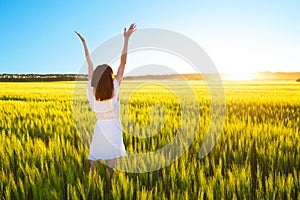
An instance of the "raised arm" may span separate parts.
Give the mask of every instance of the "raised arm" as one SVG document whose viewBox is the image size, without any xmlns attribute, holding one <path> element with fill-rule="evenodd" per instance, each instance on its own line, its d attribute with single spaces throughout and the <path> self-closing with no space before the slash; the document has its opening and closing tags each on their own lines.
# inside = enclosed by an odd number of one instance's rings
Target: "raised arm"
<svg viewBox="0 0 300 200">
<path fill-rule="evenodd" d="M 128 43 L 130 35 L 136 30 L 136 26 L 133 22 L 133 25 L 132 23 L 127 31 L 125 27 L 124 30 L 124 44 L 121 57 L 121 61 L 117 72 L 116 78 L 120 84 L 123 77 L 125 65 L 126 65 L 127 55 Z"/>
<path fill-rule="evenodd" d="M 93 62 L 91 60 L 87 45 L 86 46 L 86 42 L 84 38 L 85 37 L 82 37 L 79 33 L 75 31 L 76 34 L 78 35 L 82 42 L 83 43 L 85 55 L 88 66 L 88 80 L 92 80 L 93 72 L 94 71 L 93 66 Z"/>
</svg>

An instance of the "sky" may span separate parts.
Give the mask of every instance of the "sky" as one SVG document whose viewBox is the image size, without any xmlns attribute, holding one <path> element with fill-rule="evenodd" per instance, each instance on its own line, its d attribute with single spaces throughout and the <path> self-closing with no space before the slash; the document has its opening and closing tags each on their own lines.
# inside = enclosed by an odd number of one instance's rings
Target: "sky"
<svg viewBox="0 0 300 200">
<path fill-rule="evenodd" d="M 137 24 L 137 29 L 150 28 L 157 28 L 171 30 L 184 35 L 199 44 L 212 60 L 219 72 L 235 72 L 280 71 L 293 72 L 300 71 L 300 1 L 264 0 L 239 1 L 235 0 L 197 0 L 181 1 L 177 0 L 129 1 L 109 1 L 91 0 L 87 1 L 71 0 L 60 1 L 56 0 L 46 1 L 29 0 L 25 1 L 17 0 L 0 0 L 0 24 L 1 28 L 0 47 L 0 73 L 78 73 L 83 65 L 84 57 L 82 46 L 74 32 L 75 30 L 81 33 L 86 39 L 91 52 L 104 42 L 117 35 L 122 33 L 124 27 L 133 22 Z M 153 61 L 146 51 L 136 55 L 132 54 L 128 56 L 127 72 L 139 65 L 149 65 Z M 156 65 L 167 65 L 171 68 L 172 63 L 161 63 L 164 56 L 156 56 Z M 179 66 L 180 61 L 176 61 L 179 73 L 190 73 L 187 68 Z M 116 70 L 118 64 L 114 63 L 113 69 Z M 171 56 L 167 60 L 172 60 Z"/>
</svg>

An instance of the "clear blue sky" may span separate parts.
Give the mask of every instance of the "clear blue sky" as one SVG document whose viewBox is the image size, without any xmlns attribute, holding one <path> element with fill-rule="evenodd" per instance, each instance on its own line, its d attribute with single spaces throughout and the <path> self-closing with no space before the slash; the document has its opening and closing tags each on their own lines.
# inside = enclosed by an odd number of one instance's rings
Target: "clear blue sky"
<svg viewBox="0 0 300 200">
<path fill-rule="evenodd" d="M 221 1 L 195 0 L 184 1 L 172 0 L 160 1 L 156 0 L 150 1 L 110 1 L 90 0 L 86 1 L 72 0 L 60 1 L 56 0 L 42 1 L 0 0 L 0 24 L 1 28 L 0 47 L 0 73 L 77 73 L 84 60 L 83 52 L 81 44 L 74 34 L 74 30 L 81 32 L 86 38 L 91 51 L 104 41 L 122 32 L 123 27 L 135 21 L 139 28 L 163 28 L 173 30 L 183 34 L 197 42 L 207 52 L 221 72 L 228 72 L 237 70 L 254 71 L 300 71 L 300 1 L 265 0 L 237 1 L 225 0 Z"/>
</svg>

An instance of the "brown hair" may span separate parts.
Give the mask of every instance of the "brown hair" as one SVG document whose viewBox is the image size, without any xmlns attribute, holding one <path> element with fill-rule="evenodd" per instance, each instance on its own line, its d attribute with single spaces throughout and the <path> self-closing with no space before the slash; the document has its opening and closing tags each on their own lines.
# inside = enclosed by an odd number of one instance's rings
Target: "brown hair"
<svg viewBox="0 0 300 200">
<path fill-rule="evenodd" d="M 103 64 L 98 66 L 97 66 L 93 73 L 92 80 L 92 87 L 96 88 L 95 89 L 95 96 L 96 100 L 104 101 L 112 98 L 113 96 L 113 92 L 114 88 L 113 83 L 113 72 L 112 68 L 108 65 L 107 64 Z"/>
</svg>

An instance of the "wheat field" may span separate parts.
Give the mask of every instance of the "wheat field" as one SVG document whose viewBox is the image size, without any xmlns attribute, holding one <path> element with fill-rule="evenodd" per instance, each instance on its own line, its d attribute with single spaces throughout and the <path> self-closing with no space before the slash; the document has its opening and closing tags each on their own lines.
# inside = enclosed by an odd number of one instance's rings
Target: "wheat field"
<svg viewBox="0 0 300 200">
<path fill-rule="evenodd" d="M 121 86 L 121 117 L 125 147 L 128 152 L 145 153 L 159 149 L 171 142 L 178 131 L 180 120 L 186 129 L 197 127 L 192 143 L 182 155 L 168 166 L 151 172 L 135 173 L 120 171 L 116 172 L 110 189 L 106 165 L 97 164 L 95 174 L 89 172 L 88 147 L 96 118 L 90 109 L 85 96 L 76 99 L 78 110 L 74 104 L 74 89 L 84 91 L 85 83 L 66 82 L 34 83 L 0 83 L 0 199 L 300 199 L 300 84 L 295 82 L 224 82 L 226 97 L 226 115 L 222 131 L 212 151 L 205 158 L 199 158 L 198 154 L 210 122 L 211 103 L 210 94 L 204 82 L 198 81 L 189 82 L 197 100 L 196 105 L 187 94 L 180 81 L 153 83 L 137 89 L 144 82 L 124 81 Z M 180 110 L 182 102 L 187 105 L 190 115 L 181 117 Z M 193 113 L 199 113 L 197 120 L 193 120 Z"/>
</svg>

